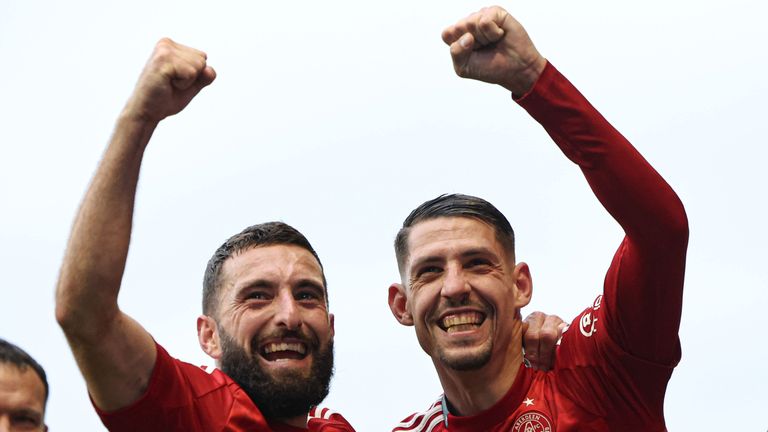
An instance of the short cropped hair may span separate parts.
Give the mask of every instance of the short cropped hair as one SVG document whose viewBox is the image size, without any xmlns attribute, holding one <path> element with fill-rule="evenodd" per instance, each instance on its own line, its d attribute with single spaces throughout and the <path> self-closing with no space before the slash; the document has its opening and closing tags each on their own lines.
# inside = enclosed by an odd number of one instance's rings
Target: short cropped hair
<svg viewBox="0 0 768 432">
<path fill-rule="evenodd" d="M 45 372 L 41 365 L 34 360 L 29 354 L 17 346 L 5 340 L 0 338 L 0 364 L 11 364 L 23 371 L 30 367 L 40 378 L 44 386 L 45 392 L 45 402 L 47 402 L 49 392 L 49 388 Z"/>
<path fill-rule="evenodd" d="M 268 222 L 247 227 L 241 232 L 231 237 L 217 249 L 209 261 L 205 272 L 203 284 L 203 314 L 211 316 L 217 313 L 218 297 L 221 281 L 221 271 L 224 263 L 229 257 L 246 250 L 262 246 L 283 245 L 294 245 L 306 249 L 314 256 L 321 268 L 323 284 L 327 305 L 328 301 L 327 284 L 322 264 L 318 255 L 304 235 L 294 228 L 282 222 Z"/>
<path fill-rule="evenodd" d="M 514 231 L 506 217 L 494 206 L 486 200 L 472 196 L 460 194 L 444 194 L 425 202 L 412 211 L 404 221 L 402 227 L 397 234 L 394 245 L 399 269 L 402 274 L 405 269 L 405 262 L 409 256 L 408 243 L 410 229 L 418 223 L 441 217 L 462 217 L 476 219 L 489 225 L 493 228 L 497 239 L 508 254 L 510 258 L 514 260 L 515 250 L 515 240 Z"/>
</svg>

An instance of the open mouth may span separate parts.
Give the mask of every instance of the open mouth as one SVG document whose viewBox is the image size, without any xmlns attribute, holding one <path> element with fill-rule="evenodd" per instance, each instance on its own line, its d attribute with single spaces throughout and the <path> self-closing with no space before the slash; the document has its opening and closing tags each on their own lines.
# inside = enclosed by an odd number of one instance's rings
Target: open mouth
<svg viewBox="0 0 768 432">
<path fill-rule="evenodd" d="M 471 311 L 473 312 L 467 312 L 451 313 L 444 316 L 439 322 L 439 326 L 445 331 L 449 333 L 468 331 L 478 328 L 485 320 L 486 317 L 483 313 Z"/>
<path fill-rule="evenodd" d="M 300 360 L 306 357 L 307 353 L 307 347 L 305 343 L 292 341 L 290 342 L 276 341 L 278 342 L 270 342 L 263 345 L 260 350 L 260 353 L 262 357 L 269 361 L 294 360 Z"/>
</svg>

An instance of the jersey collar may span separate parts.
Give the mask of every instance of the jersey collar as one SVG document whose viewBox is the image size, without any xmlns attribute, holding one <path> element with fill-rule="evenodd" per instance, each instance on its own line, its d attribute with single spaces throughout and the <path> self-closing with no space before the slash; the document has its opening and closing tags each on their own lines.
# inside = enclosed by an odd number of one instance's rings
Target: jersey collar
<svg viewBox="0 0 768 432">
<path fill-rule="evenodd" d="M 445 423 L 444 425 L 447 430 L 449 423 L 451 432 L 475 432 L 479 430 L 491 430 L 492 427 L 502 422 L 514 412 L 521 404 L 533 380 L 533 370 L 522 364 L 514 381 L 508 392 L 494 405 L 488 409 L 472 416 L 456 416 L 450 413 L 448 409 L 448 402 L 444 394 L 442 398 L 442 406 Z"/>
</svg>

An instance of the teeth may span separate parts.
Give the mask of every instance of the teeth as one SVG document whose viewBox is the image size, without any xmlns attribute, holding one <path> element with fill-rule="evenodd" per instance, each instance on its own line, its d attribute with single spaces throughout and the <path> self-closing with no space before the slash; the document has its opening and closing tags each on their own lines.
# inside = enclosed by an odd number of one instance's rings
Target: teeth
<svg viewBox="0 0 768 432">
<path fill-rule="evenodd" d="M 447 330 L 454 326 L 477 325 L 481 324 L 483 318 L 481 314 L 474 312 L 466 313 L 451 315 L 444 318 L 442 324 Z"/>
<path fill-rule="evenodd" d="M 300 354 L 305 354 L 306 350 L 305 346 L 300 343 L 272 343 L 267 345 L 264 349 L 265 353 L 268 354 L 276 352 L 290 351 L 297 352 Z"/>
</svg>

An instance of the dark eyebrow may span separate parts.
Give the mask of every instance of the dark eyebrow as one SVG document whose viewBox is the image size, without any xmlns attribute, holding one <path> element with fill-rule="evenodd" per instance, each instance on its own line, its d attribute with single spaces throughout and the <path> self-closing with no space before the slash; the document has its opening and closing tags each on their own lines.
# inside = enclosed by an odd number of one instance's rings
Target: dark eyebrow
<svg viewBox="0 0 768 432">
<path fill-rule="evenodd" d="M 244 283 L 237 287 L 237 294 L 241 293 L 247 290 L 257 289 L 261 288 L 264 289 L 268 289 L 274 287 L 274 283 L 266 279 L 260 279 L 255 279 Z"/>
<path fill-rule="evenodd" d="M 462 252 L 460 255 L 462 258 L 466 258 L 474 256 L 488 256 L 497 257 L 497 254 L 492 250 L 488 248 L 482 247 L 476 247 Z M 422 266 L 426 264 L 435 263 L 440 263 L 445 261 L 444 257 L 438 256 L 428 256 L 419 259 L 412 264 L 411 268 L 417 268 Z"/>
<path fill-rule="evenodd" d="M 310 278 L 304 278 L 302 279 L 301 279 L 296 282 L 296 286 L 301 287 L 311 287 L 316 288 L 324 291 L 324 287 L 322 283 L 317 280 Z"/>
<path fill-rule="evenodd" d="M 461 253 L 461 257 L 469 257 L 479 255 L 492 256 L 496 257 L 498 255 L 490 249 L 482 247 L 470 249 Z"/>
<path fill-rule="evenodd" d="M 436 263 L 440 263 L 445 261 L 443 257 L 437 256 L 426 256 L 428 257 L 423 257 L 414 262 L 411 266 L 412 269 L 417 268 L 423 266 L 427 264 Z"/>
<path fill-rule="evenodd" d="M 20 408 L 22 409 L 15 410 L 11 413 L 15 417 L 29 417 L 39 424 L 42 422 L 42 413 L 36 410 L 27 408 Z"/>
</svg>

